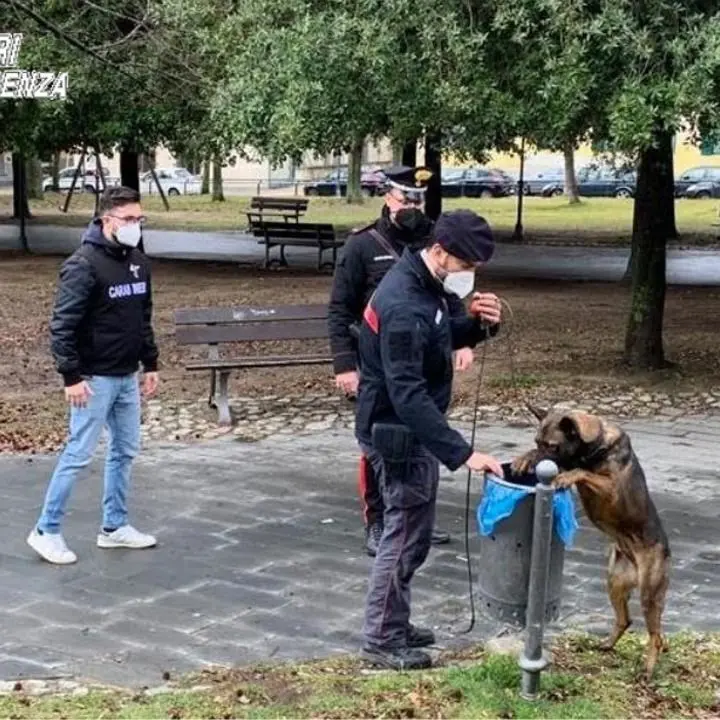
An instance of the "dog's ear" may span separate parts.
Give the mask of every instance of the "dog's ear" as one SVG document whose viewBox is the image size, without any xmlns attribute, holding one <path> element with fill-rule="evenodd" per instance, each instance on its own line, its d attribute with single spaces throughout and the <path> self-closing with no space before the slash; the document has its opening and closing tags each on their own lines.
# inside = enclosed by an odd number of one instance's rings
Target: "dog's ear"
<svg viewBox="0 0 720 720">
<path fill-rule="evenodd" d="M 527 408 L 538 420 L 538 421 L 542 422 L 548 414 L 548 409 L 542 409 L 530 403 L 526 403 Z"/>
<path fill-rule="evenodd" d="M 585 444 L 589 444 L 599 439 L 602 434 L 602 424 L 598 417 L 584 413 L 572 413 L 562 417 L 559 423 L 559 427 L 568 440 L 579 439 Z"/>
</svg>

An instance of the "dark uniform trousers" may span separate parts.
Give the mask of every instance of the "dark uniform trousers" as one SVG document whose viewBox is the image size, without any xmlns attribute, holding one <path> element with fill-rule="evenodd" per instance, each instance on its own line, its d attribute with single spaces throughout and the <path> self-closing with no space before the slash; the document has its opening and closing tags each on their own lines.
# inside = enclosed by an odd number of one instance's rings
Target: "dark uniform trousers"
<svg viewBox="0 0 720 720">
<path fill-rule="evenodd" d="M 363 631 L 366 646 L 370 648 L 392 648 L 405 647 L 410 620 L 410 583 L 414 574 L 426 560 L 431 546 L 431 536 L 435 521 L 436 501 L 439 478 L 439 462 L 422 445 L 414 448 L 404 468 L 386 463 L 373 447 L 363 446 L 363 450 L 370 462 L 380 485 L 384 502 L 384 530 L 371 572 Z"/>
</svg>

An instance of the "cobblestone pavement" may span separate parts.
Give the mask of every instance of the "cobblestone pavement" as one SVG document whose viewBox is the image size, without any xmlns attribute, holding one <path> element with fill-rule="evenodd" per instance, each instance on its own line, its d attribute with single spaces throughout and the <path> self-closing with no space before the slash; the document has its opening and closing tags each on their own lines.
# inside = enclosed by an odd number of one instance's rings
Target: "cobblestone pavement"
<svg viewBox="0 0 720 720">
<path fill-rule="evenodd" d="M 137 460 L 131 504 L 134 524 L 159 536 L 160 546 L 150 551 L 107 551 L 93 546 L 98 523 L 102 466 L 100 457 L 75 489 L 65 528 L 66 539 L 80 557 L 76 566 L 56 567 L 40 562 L 24 543 L 38 510 L 55 458 L 11 456 L 0 457 L 0 681 L 18 678 L 58 678 L 136 686 L 159 686 L 165 675 L 195 670 L 206 664 L 239 664 L 262 659 L 307 658 L 357 650 L 364 595 L 371 560 L 361 552 L 362 537 L 356 487 L 357 449 L 351 433 L 326 416 L 297 434 L 292 426 L 267 428 L 273 434 L 257 442 L 246 442 L 233 435 L 190 444 L 154 440 Z M 720 536 L 716 527 L 720 506 L 720 474 L 715 470 L 720 419 L 710 417 L 627 421 L 673 546 L 674 567 L 665 620 L 667 631 L 718 629 L 717 609 L 720 598 Z M 468 622 L 467 575 L 463 543 L 465 476 L 445 472 L 440 486 L 438 525 L 453 532 L 452 544 L 434 549 L 415 582 L 413 592 L 414 621 L 435 627 L 441 646 L 487 639 L 502 629 L 481 617 L 472 634 L 461 634 Z M 600 632 L 608 629 L 611 615 L 604 588 L 605 540 L 585 523 L 566 559 L 564 596 L 558 628 L 577 627 Z M 505 459 L 531 444 L 533 429 L 496 424 L 480 428 L 477 444 Z M 477 569 L 477 541 L 474 521 L 471 551 Z M 475 480 L 473 506 L 478 500 L 479 483 Z M 637 599 L 631 607 L 639 621 Z"/>
<path fill-rule="evenodd" d="M 257 441 L 275 434 L 286 435 L 308 434 L 336 430 L 352 430 L 354 423 L 354 404 L 333 393 L 308 393 L 301 397 L 283 397 L 275 394 L 262 397 L 237 397 L 230 401 L 235 422 L 232 428 L 217 427 L 215 412 L 208 407 L 206 398 L 201 398 L 195 403 L 181 403 L 158 399 L 149 401 L 144 417 L 143 431 L 146 442 L 178 442 L 185 443 L 210 440 L 229 434 L 246 441 Z M 687 415 L 698 417 L 720 414 L 720 387 L 704 391 L 670 394 L 638 388 L 619 391 L 615 388 L 601 386 L 591 391 L 576 389 L 573 395 L 577 401 L 566 403 L 554 403 L 542 397 L 532 398 L 534 402 L 559 408 L 580 408 L 620 420 L 656 417 L 667 420 L 676 420 Z M 514 396 L 511 403 L 483 404 L 478 407 L 478 419 L 481 425 L 503 422 L 519 427 L 533 425 L 534 419 Z M 448 414 L 456 422 L 472 422 L 473 408 L 458 406 Z"/>
</svg>

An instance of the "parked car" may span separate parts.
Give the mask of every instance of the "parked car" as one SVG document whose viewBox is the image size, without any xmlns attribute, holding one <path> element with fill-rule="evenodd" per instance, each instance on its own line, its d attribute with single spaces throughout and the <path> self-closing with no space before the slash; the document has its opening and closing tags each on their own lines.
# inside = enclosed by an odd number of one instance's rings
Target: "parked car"
<svg viewBox="0 0 720 720">
<path fill-rule="evenodd" d="M 577 174 L 578 191 L 581 196 L 592 197 L 605 197 L 628 198 L 634 197 L 636 190 L 637 179 L 635 171 L 619 170 L 607 167 L 587 166 L 579 170 Z M 555 196 L 564 194 L 564 178 L 562 182 L 552 182 L 545 186 L 542 191 L 543 196 Z"/>
<path fill-rule="evenodd" d="M 676 179 L 674 185 L 676 197 L 701 198 L 718 197 L 714 194 L 713 187 L 714 184 L 720 183 L 720 167 L 706 166 L 691 168 L 682 173 L 678 179 Z M 692 187 L 692 194 L 689 192 Z"/>
<path fill-rule="evenodd" d="M 691 199 L 699 199 L 720 198 L 720 179 L 710 180 L 690 185 L 685 192 L 684 197 Z"/>
<path fill-rule="evenodd" d="M 188 194 L 200 194 L 202 185 L 201 179 L 191 173 L 185 168 L 156 168 L 155 173 L 164 193 L 169 196 L 176 196 Z M 157 185 L 152 177 L 152 173 L 148 171 L 140 177 L 140 189 L 142 194 L 159 194 Z"/>
<path fill-rule="evenodd" d="M 516 190 L 516 183 L 508 174 L 483 168 L 459 168 L 442 171 L 441 180 L 441 192 L 443 197 L 480 197 L 484 198 L 497 197 L 503 197 L 513 194 Z"/>
<path fill-rule="evenodd" d="M 339 187 L 341 197 L 347 195 L 348 169 L 343 168 L 333 170 L 319 180 L 304 184 L 304 196 L 337 196 Z M 384 177 L 381 171 L 376 169 L 366 169 L 361 172 L 361 190 L 365 196 L 371 197 L 380 194 L 384 181 Z"/>
<path fill-rule="evenodd" d="M 543 189 L 549 184 L 556 183 L 564 184 L 565 178 L 564 169 L 549 169 L 529 173 L 524 179 L 523 184 L 523 194 L 527 196 L 538 195 L 543 195 Z"/>
<path fill-rule="evenodd" d="M 105 184 L 98 176 L 96 169 L 86 169 L 84 175 L 82 171 L 75 184 L 74 192 L 89 192 L 94 193 L 96 189 L 96 178 L 101 192 L 107 187 L 111 187 L 119 183 L 118 178 L 111 177 L 108 169 L 103 167 L 102 171 Z M 44 192 L 52 191 L 69 192 L 76 171 L 76 167 L 69 167 L 60 171 L 58 175 L 58 184 L 57 188 L 53 188 L 53 179 L 51 176 L 43 178 L 42 187 Z"/>
</svg>

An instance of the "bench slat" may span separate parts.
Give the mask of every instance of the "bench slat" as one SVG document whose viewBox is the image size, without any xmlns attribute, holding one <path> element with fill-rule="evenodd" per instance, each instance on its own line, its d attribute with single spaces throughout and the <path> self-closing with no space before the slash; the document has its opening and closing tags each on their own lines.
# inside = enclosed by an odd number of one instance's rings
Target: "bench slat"
<svg viewBox="0 0 720 720">
<path fill-rule="evenodd" d="M 261 367 L 273 367 L 326 364 L 333 361 L 330 355 L 310 355 L 308 356 L 282 356 L 270 357 L 256 356 L 223 360 L 188 363 L 185 367 L 189 371 L 214 369 L 218 370 Z"/>
<path fill-rule="evenodd" d="M 176 343 L 181 344 L 200 344 L 255 341 L 266 341 L 312 339 L 323 339 L 328 338 L 328 325 L 326 320 L 311 320 L 293 323 L 289 322 L 277 322 L 241 323 L 230 325 L 221 325 L 207 326 L 195 325 L 177 326 L 176 331 Z"/>
<path fill-rule="evenodd" d="M 175 311 L 174 318 L 176 325 L 200 325 L 214 323 L 223 323 L 227 324 L 251 322 L 255 323 L 273 321 L 271 322 L 317 320 L 326 320 L 328 315 L 328 308 L 326 304 L 308 304 L 306 305 L 282 305 L 271 307 L 237 306 L 233 307 L 191 308 L 182 308 Z"/>
<path fill-rule="evenodd" d="M 321 239 L 319 240 L 311 238 L 302 239 L 300 238 L 284 238 L 275 236 L 271 236 L 268 240 L 262 238 L 258 240 L 258 244 L 263 245 L 267 243 L 271 246 L 280 245 L 300 247 L 317 247 L 322 246 L 323 249 L 328 249 L 334 246 L 339 248 L 344 245 L 344 241 Z"/>
<path fill-rule="evenodd" d="M 283 198 L 272 198 L 256 196 L 251 199 L 251 209 L 274 209 L 297 210 L 303 210 L 307 209 L 309 202 L 307 199 Z"/>
</svg>

